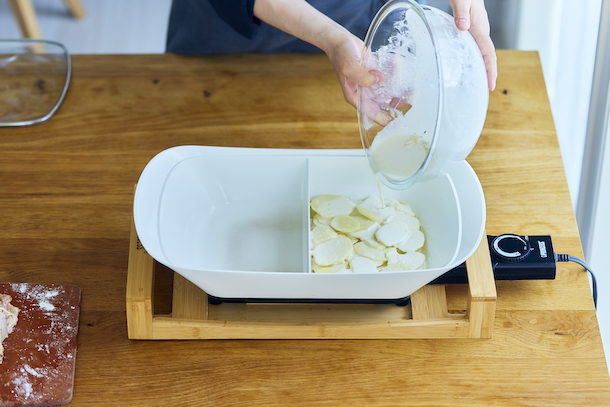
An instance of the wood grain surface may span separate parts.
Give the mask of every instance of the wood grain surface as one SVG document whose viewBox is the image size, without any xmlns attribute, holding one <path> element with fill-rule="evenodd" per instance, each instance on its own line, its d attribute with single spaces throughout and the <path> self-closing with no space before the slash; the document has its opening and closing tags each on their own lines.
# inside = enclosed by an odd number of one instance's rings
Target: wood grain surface
<svg viewBox="0 0 610 407">
<path fill-rule="evenodd" d="M 586 271 L 576 264 L 559 263 L 556 281 L 498 281 L 497 308 L 492 340 L 284 340 L 136 341 L 127 339 L 125 292 L 134 183 L 147 162 L 162 149 L 184 144 L 230 146 L 298 148 L 361 148 L 355 110 L 345 103 L 332 67 L 324 55 L 237 55 L 200 58 L 165 55 L 73 56 L 73 79 L 63 105 L 49 122 L 36 126 L 0 130 L 0 281 L 78 285 L 83 291 L 73 400 L 71 406 L 105 405 L 122 406 L 408 406 L 610 406 L 610 383 Z M 556 252 L 583 256 L 538 55 L 531 52 L 499 51 L 498 88 L 492 93 L 484 133 L 468 159 L 482 181 L 487 203 L 487 233 L 552 234 Z M 158 269 L 154 302 L 161 308 L 171 299 L 171 274 Z M 466 298 L 465 286 L 446 286 L 450 298 Z M 465 310 L 465 300 L 447 304 L 450 310 Z"/>
</svg>

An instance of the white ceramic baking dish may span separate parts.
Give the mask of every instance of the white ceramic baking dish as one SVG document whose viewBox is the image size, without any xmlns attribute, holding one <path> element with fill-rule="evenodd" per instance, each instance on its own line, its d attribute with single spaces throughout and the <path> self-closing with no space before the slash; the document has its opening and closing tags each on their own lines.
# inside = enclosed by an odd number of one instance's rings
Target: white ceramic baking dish
<svg viewBox="0 0 610 407">
<path fill-rule="evenodd" d="M 425 270 L 366 273 L 317 274 L 311 272 L 309 228 L 310 222 L 309 199 L 321 194 L 345 195 L 357 201 L 379 193 L 378 185 L 362 150 L 306 150 L 181 146 L 162 151 L 147 164 L 138 181 L 134 202 L 134 222 L 141 244 L 154 259 L 180 274 L 211 295 L 219 298 L 382 300 L 403 298 L 466 260 L 476 249 L 483 236 L 485 221 L 485 200 L 478 177 L 466 161 L 458 163 L 445 174 L 419 182 L 407 190 L 399 191 L 383 188 L 384 198 L 394 198 L 409 203 L 419 218 L 427 240 L 424 249 L 427 259 Z"/>
</svg>

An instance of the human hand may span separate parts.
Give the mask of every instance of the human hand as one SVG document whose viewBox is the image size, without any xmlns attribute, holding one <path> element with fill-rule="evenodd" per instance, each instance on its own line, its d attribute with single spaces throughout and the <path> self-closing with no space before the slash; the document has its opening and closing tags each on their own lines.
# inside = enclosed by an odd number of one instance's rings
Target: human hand
<svg viewBox="0 0 610 407">
<path fill-rule="evenodd" d="M 357 95 L 358 85 L 368 90 L 372 86 L 383 81 L 383 74 L 363 68 L 359 63 L 363 42 L 339 24 L 320 12 L 304 0 L 255 0 L 253 11 L 256 17 L 281 30 L 305 41 L 323 50 L 329 58 L 335 70 L 346 101 L 353 106 L 357 107 Z M 378 105 L 371 103 L 365 103 L 365 107 L 360 109 L 373 120 L 378 120 L 385 125 L 390 119 L 383 113 Z"/>
<path fill-rule="evenodd" d="M 365 93 L 361 100 L 361 104 L 360 109 L 365 115 L 374 121 L 382 125 L 386 125 L 390 120 L 389 116 L 383 112 L 378 103 L 373 100 L 375 95 L 371 88 L 383 81 L 384 77 L 382 73 L 374 69 L 368 70 L 360 64 L 361 52 L 363 48 L 363 42 L 357 37 L 347 32 L 343 32 L 330 38 L 324 49 L 332 64 L 336 73 L 346 101 L 353 106 L 357 108 L 358 100 L 358 86 L 362 87 L 362 92 Z"/>
<path fill-rule="evenodd" d="M 462 31 L 469 31 L 479 47 L 485 63 L 489 90 L 494 90 L 496 85 L 497 73 L 497 57 L 495 52 L 495 48 L 490 36 L 490 26 L 488 16 L 484 4 L 484 0 L 448 0 L 453 11 L 456 27 Z"/>
</svg>

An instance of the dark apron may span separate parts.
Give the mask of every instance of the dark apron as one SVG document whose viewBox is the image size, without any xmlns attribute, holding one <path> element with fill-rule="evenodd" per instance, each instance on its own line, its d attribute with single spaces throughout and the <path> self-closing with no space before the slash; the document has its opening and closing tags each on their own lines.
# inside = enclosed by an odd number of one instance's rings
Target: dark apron
<svg viewBox="0 0 610 407">
<path fill-rule="evenodd" d="M 252 53 L 268 53 L 301 52 L 311 53 L 322 52 L 317 47 L 296 38 L 263 22 L 251 31 L 251 38 L 247 38 L 239 33 L 220 17 L 208 0 L 173 0 L 168 28 L 166 51 L 171 53 L 186 54 Z M 308 0 L 314 7 L 337 22 L 359 38 L 363 39 L 374 16 L 386 0 Z M 239 3 L 245 8 L 245 0 L 234 2 Z M 228 4 L 231 0 L 223 0 Z"/>
</svg>

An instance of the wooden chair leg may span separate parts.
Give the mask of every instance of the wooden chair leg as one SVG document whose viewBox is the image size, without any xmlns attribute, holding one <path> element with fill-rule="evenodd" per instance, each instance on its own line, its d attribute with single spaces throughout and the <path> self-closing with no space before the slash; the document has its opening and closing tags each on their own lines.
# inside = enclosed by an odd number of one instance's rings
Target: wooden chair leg
<svg viewBox="0 0 610 407">
<path fill-rule="evenodd" d="M 81 1 L 79 0 L 64 0 L 64 2 L 67 7 L 74 18 L 78 19 L 82 19 L 86 17 L 86 12 L 84 7 Z"/>
<path fill-rule="evenodd" d="M 41 39 L 42 37 L 35 11 L 33 6 L 31 0 L 8 0 L 14 15 L 18 23 L 23 36 L 23 37 L 33 39 Z"/>
</svg>

